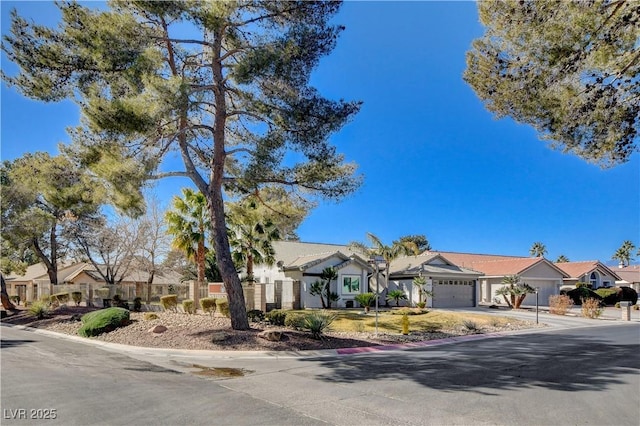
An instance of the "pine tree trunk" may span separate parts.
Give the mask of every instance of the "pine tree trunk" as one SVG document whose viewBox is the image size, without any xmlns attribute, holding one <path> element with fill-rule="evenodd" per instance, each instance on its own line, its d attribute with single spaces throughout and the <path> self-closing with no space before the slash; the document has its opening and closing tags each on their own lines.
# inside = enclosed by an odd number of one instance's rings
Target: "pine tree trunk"
<svg viewBox="0 0 640 426">
<path fill-rule="evenodd" d="M 3 306 L 5 310 L 15 310 L 15 306 L 10 300 L 7 292 L 6 285 L 3 274 L 0 273 L 0 278 L 1 284 L 0 295 L 2 306 Z"/>
</svg>

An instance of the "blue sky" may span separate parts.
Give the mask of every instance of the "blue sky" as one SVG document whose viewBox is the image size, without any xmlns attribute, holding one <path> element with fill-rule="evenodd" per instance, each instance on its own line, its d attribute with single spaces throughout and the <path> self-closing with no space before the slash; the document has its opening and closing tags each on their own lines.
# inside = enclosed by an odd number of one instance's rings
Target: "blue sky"
<svg viewBox="0 0 640 426">
<path fill-rule="evenodd" d="M 495 120 L 462 79 L 466 53 L 473 39 L 483 34 L 474 2 L 346 2 L 334 22 L 347 26 L 332 54 L 322 60 L 311 81 L 326 97 L 364 101 L 360 114 L 331 140 L 349 161 L 357 162 L 366 181 L 356 194 L 340 202 L 323 204 L 313 211 L 297 232 L 303 241 L 344 244 L 354 240 L 365 241 L 367 231 L 378 235 L 386 244 L 405 234 L 425 234 L 436 250 L 519 255 L 526 256 L 533 241 L 543 241 L 552 260 L 562 253 L 573 261 L 598 259 L 607 262 L 624 239 L 640 244 L 640 159 L 637 152 L 628 163 L 604 171 L 573 156 L 550 150 L 529 126 L 518 124 L 509 119 Z M 72 102 L 45 104 L 25 99 L 2 83 L 1 159 L 12 160 L 27 152 L 42 151 L 57 153 L 57 143 L 70 141 L 64 129 L 79 122 L 79 112 Z M 8 29 L 10 8 L 17 7 L 20 13 L 42 23 L 55 24 L 58 16 L 52 2 L 1 2 L 3 35 Z M 161 199 L 168 200 L 188 182 L 174 179 L 163 182 L 156 190 Z M 2 55 L 2 69 L 10 73 L 16 69 Z"/>
</svg>

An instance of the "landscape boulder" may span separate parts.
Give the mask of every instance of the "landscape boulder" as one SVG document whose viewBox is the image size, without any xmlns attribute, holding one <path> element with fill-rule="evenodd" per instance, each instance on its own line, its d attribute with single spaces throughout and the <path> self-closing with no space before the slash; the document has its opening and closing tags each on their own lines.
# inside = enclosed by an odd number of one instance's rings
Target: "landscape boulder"
<svg viewBox="0 0 640 426">
<path fill-rule="evenodd" d="M 166 332 L 168 328 L 166 326 L 158 324 L 149 329 L 148 332 L 156 334 L 160 334 Z"/>
<path fill-rule="evenodd" d="M 280 341 L 282 338 L 282 334 L 284 334 L 280 331 L 270 330 L 266 330 L 259 333 L 258 336 L 259 337 L 269 341 Z"/>
</svg>

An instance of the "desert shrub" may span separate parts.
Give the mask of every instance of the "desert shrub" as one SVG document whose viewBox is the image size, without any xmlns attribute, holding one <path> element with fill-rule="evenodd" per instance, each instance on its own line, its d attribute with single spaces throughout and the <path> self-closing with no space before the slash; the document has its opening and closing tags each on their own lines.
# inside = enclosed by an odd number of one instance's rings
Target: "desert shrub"
<svg viewBox="0 0 640 426">
<path fill-rule="evenodd" d="M 603 313 L 603 309 L 601 306 L 601 301 L 596 299 L 591 298 L 587 298 L 582 301 L 582 313 L 584 317 L 590 318 L 594 319 L 599 317 Z"/>
<path fill-rule="evenodd" d="M 273 310 L 272 310 L 266 314 L 266 318 L 271 324 L 280 326 L 284 326 L 287 314 L 287 313 L 281 310 L 275 309 Z"/>
<path fill-rule="evenodd" d="M 133 310 L 136 312 L 140 312 L 142 307 L 142 299 L 139 297 L 135 297 L 133 303 Z"/>
<path fill-rule="evenodd" d="M 549 312 L 552 314 L 561 315 L 565 315 L 570 309 L 573 304 L 571 298 L 567 295 L 553 295 L 549 297 Z"/>
<path fill-rule="evenodd" d="M 426 302 L 417 302 L 416 305 L 419 309 L 424 309 L 426 306 Z"/>
<path fill-rule="evenodd" d="M 561 294 L 565 294 L 571 298 L 573 304 L 577 305 L 581 305 L 583 299 L 587 299 L 589 298 L 598 300 L 600 304 L 602 297 L 593 291 L 585 287 L 579 287 L 572 290 L 566 291 L 561 291 Z"/>
<path fill-rule="evenodd" d="M 96 336 L 103 333 L 108 332 L 128 324 L 130 315 L 127 309 L 116 307 L 110 307 L 112 308 L 103 309 L 85 314 L 81 319 L 83 324 L 78 331 L 78 334 L 84 337 Z"/>
<path fill-rule="evenodd" d="M 224 316 L 228 318 L 230 317 L 229 302 L 225 299 L 221 298 L 216 300 L 217 310 Z"/>
<path fill-rule="evenodd" d="M 585 282 L 578 282 L 575 284 L 575 288 L 589 288 L 590 286 L 590 284 Z"/>
<path fill-rule="evenodd" d="M 75 306 L 79 306 L 82 300 L 82 292 L 78 291 L 75 291 L 71 293 L 71 297 L 74 302 L 77 305 Z"/>
<path fill-rule="evenodd" d="M 53 304 L 54 300 L 59 304 L 67 304 L 69 301 L 69 294 L 65 292 L 61 293 L 57 293 L 51 296 Z"/>
<path fill-rule="evenodd" d="M 194 301 L 190 299 L 185 299 L 187 300 L 183 300 L 182 305 L 184 312 L 188 314 L 194 314 L 195 312 L 195 308 Z"/>
<path fill-rule="evenodd" d="M 110 289 L 107 287 L 104 287 L 96 289 L 94 291 L 97 297 L 102 298 L 108 298 L 110 294 Z"/>
<path fill-rule="evenodd" d="M 603 303 L 607 305 L 614 305 L 621 300 L 622 292 L 619 288 L 613 287 L 615 288 L 600 288 L 595 290 L 595 293 L 602 297 Z"/>
<path fill-rule="evenodd" d="M 491 325 L 493 327 L 499 327 L 502 325 L 502 321 L 499 317 L 495 317 L 493 316 L 489 318 L 489 325 Z"/>
<path fill-rule="evenodd" d="M 302 324 L 302 329 L 309 331 L 314 339 L 321 339 L 323 334 L 330 326 L 337 317 L 333 314 L 322 312 L 314 312 L 304 316 L 304 320 Z"/>
<path fill-rule="evenodd" d="M 462 324 L 467 331 L 474 332 L 478 332 L 482 329 L 481 328 L 475 321 L 471 320 L 463 320 Z"/>
<path fill-rule="evenodd" d="M 47 316 L 50 312 L 50 304 L 41 300 L 33 302 L 29 307 L 28 310 L 29 315 L 36 317 L 38 319 L 42 319 Z"/>
<path fill-rule="evenodd" d="M 361 322 L 358 321 L 353 323 L 354 329 L 354 331 L 361 333 L 363 333 L 365 330 L 365 324 Z"/>
<path fill-rule="evenodd" d="M 294 312 L 289 312 L 285 314 L 284 326 L 289 327 L 295 329 L 303 329 L 303 325 L 306 314 L 302 313 Z"/>
<path fill-rule="evenodd" d="M 143 316 L 143 318 L 145 321 L 149 321 L 159 319 L 159 317 L 156 313 L 152 312 L 145 312 Z"/>
<path fill-rule="evenodd" d="M 206 297 L 208 298 L 204 298 L 200 299 L 200 305 L 203 311 L 203 312 L 208 313 L 212 316 L 216 311 L 217 306 L 216 302 L 217 300 L 216 298 Z"/>
<path fill-rule="evenodd" d="M 416 308 L 410 308 L 406 307 L 399 309 L 390 311 L 391 316 L 392 315 L 420 315 L 428 313 L 428 310 L 424 309 Z"/>
<path fill-rule="evenodd" d="M 9 296 L 10 301 L 18 305 L 20 304 L 21 299 L 19 295 L 11 295 L 13 296 Z"/>
<path fill-rule="evenodd" d="M 620 308 L 621 307 L 620 302 L 616 302 L 618 303 L 615 303 L 614 307 L 616 308 Z"/>
<path fill-rule="evenodd" d="M 164 310 L 170 310 L 176 312 L 178 303 L 177 299 L 177 295 L 173 294 L 172 295 L 168 295 L 160 297 L 160 303 Z"/>
<path fill-rule="evenodd" d="M 365 308 L 369 308 L 373 305 L 375 304 L 376 296 L 374 293 L 368 292 L 370 293 L 363 293 L 355 295 L 354 300 L 359 303 L 361 307 Z"/>
<path fill-rule="evenodd" d="M 622 301 L 630 301 L 632 305 L 636 305 L 636 304 L 638 300 L 638 293 L 633 288 L 626 286 L 620 286 L 622 287 L 617 287 L 622 291 L 621 300 Z"/>
<path fill-rule="evenodd" d="M 127 301 L 122 299 L 120 295 L 117 294 L 113 296 L 112 305 L 114 307 L 118 307 L 123 308 L 129 310 L 129 305 Z"/>
<path fill-rule="evenodd" d="M 250 321 L 255 322 L 259 322 L 264 320 L 265 316 L 264 312 L 260 310 L 256 309 L 247 312 L 247 317 Z"/>
</svg>

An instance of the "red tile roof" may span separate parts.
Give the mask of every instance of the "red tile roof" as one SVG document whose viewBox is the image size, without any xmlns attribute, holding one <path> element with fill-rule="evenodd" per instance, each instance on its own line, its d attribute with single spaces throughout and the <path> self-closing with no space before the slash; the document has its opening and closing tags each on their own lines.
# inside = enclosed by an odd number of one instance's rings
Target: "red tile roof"
<svg viewBox="0 0 640 426">
<path fill-rule="evenodd" d="M 607 267 L 607 266 L 596 260 L 591 261 L 569 262 L 565 262 L 555 263 L 556 266 L 561 269 L 571 278 L 576 279 L 588 274 L 597 269 L 601 270 L 616 277 L 615 272 Z"/>
</svg>

